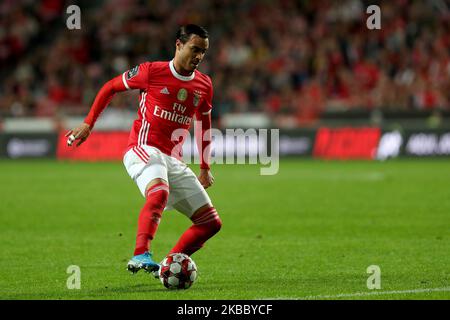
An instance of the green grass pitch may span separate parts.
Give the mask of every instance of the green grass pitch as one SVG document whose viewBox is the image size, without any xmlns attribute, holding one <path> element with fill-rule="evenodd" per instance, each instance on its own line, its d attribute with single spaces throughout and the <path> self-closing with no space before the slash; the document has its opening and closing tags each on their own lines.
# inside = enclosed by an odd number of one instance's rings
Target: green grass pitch
<svg viewBox="0 0 450 320">
<path fill-rule="evenodd" d="M 450 160 L 400 160 L 384 162 L 346 162 L 299 160 L 282 160 L 277 176 L 260 176 L 258 165 L 214 165 L 213 170 L 217 183 L 208 191 L 223 221 L 223 229 L 202 250 L 193 255 L 199 269 L 199 279 L 188 291 L 169 291 L 157 280 L 142 272 L 132 276 L 124 269 L 133 252 L 138 215 L 143 199 L 121 163 L 78 163 L 49 161 L 0 161 L 0 285 L 1 299 L 293 299 L 450 299 Z M 161 260 L 189 225 L 189 220 L 175 211 L 165 212 L 153 246 L 157 261 Z M 81 289 L 69 290 L 66 286 L 69 265 L 78 265 L 81 271 Z M 381 272 L 381 289 L 368 290 L 367 284 L 369 265 L 379 265 Z"/>
</svg>

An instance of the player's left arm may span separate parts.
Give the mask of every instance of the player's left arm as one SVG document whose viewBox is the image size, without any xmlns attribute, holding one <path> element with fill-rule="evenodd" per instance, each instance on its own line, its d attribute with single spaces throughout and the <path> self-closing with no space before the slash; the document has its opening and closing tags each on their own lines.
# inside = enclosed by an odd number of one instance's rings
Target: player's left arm
<svg viewBox="0 0 450 320">
<path fill-rule="evenodd" d="M 195 134 L 197 143 L 197 147 L 200 155 L 200 173 L 198 179 L 205 189 L 209 187 L 214 183 L 214 178 L 210 170 L 211 138 L 212 140 L 211 127 L 211 121 L 212 99 L 213 90 L 211 84 L 210 91 L 205 98 L 205 100 L 199 108 L 196 113 L 196 121 Z"/>
</svg>

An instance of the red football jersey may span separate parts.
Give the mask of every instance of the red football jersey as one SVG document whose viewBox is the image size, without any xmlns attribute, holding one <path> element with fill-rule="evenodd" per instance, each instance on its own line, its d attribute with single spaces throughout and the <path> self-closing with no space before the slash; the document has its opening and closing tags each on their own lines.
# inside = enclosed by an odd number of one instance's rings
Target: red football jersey
<svg viewBox="0 0 450 320">
<path fill-rule="evenodd" d="M 156 147 L 164 153 L 182 159 L 182 148 L 186 135 L 195 114 L 200 119 L 202 114 L 206 115 L 211 112 L 213 91 L 211 79 L 207 75 L 195 70 L 191 76 L 185 76 L 178 74 L 173 65 L 173 61 L 145 62 L 123 73 L 122 80 L 127 89 L 140 89 L 138 117 L 134 122 L 129 138 L 127 151 L 135 146 L 147 145 Z M 176 129 L 185 129 L 179 131 Z"/>
</svg>

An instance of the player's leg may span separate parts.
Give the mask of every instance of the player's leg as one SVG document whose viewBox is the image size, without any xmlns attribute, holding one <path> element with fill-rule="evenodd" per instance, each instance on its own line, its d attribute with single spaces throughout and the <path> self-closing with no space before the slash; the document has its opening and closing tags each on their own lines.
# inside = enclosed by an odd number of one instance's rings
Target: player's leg
<svg viewBox="0 0 450 320">
<path fill-rule="evenodd" d="M 207 193 L 192 170 L 182 163 L 173 160 L 168 163 L 169 170 L 168 172 L 171 185 L 171 197 L 170 202 L 174 208 L 185 215 L 190 218 L 193 224 L 185 231 L 170 252 L 179 252 L 191 255 L 202 247 L 206 241 L 216 234 L 221 228 L 222 222 Z"/>
<path fill-rule="evenodd" d="M 145 203 L 140 212 L 138 223 L 138 227 L 134 254 L 137 255 L 142 254 L 149 250 L 151 244 L 156 232 L 164 209 L 167 203 L 169 192 L 169 186 L 165 180 L 157 178 L 147 184 L 145 194 L 146 198 Z"/>
<path fill-rule="evenodd" d="M 151 241 L 153 240 L 159 225 L 161 217 L 168 200 L 169 192 L 169 187 L 166 181 L 157 177 L 148 183 L 145 189 L 146 201 L 140 212 L 138 220 L 138 226 L 134 256 L 128 264 L 128 269 L 132 272 L 136 272 L 141 268 L 147 271 L 155 271 L 159 269 L 159 265 L 152 260 L 152 254 L 150 250 L 151 246 Z"/>
<path fill-rule="evenodd" d="M 184 232 L 170 252 L 171 253 L 177 253 L 179 252 L 184 253 L 190 256 L 204 246 L 205 242 L 216 234 L 221 228 L 222 222 L 215 208 L 210 203 L 206 203 L 194 211 L 190 218 L 193 224 Z M 181 210 L 189 214 L 193 207 L 189 203 L 189 202 L 198 204 L 204 196 L 197 194 L 192 197 L 178 203 L 178 210 Z M 186 209 L 181 209 L 180 205 L 185 208 Z"/>
<path fill-rule="evenodd" d="M 136 272 L 141 269 L 149 271 L 157 270 L 160 266 L 152 260 L 152 254 L 150 251 L 151 243 L 156 233 L 162 213 L 168 200 L 169 192 L 167 169 L 164 161 L 156 154 L 147 148 L 148 156 L 152 161 L 144 161 L 140 156 L 145 150 L 140 149 L 137 153 L 131 150 L 124 156 L 124 164 L 129 174 L 137 184 L 141 193 L 145 198 L 145 202 L 140 212 L 138 220 L 138 226 L 134 256 L 128 263 L 128 270 L 132 272 Z"/>
</svg>

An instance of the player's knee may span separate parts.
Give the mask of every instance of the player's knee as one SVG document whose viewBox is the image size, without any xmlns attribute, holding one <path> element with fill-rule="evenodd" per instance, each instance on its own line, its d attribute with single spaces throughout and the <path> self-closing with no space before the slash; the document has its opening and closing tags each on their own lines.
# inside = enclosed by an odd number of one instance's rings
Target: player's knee
<svg viewBox="0 0 450 320">
<path fill-rule="evenodd" d="M 153 185 L 147 189 L 146 194 L 146 203 L 152 208 L 150 209 L 155 209 L 159 210 L 164 209 L 167 203 L 169 195 L 169 187 L 166 183 L 162 182 Z"/>
<path fill-rule="evenodd" d="M 211 227 L 213 232 L 215 233 L 219 232 L 222 227 L 222 221 L 219 215 L 215 209 L 214 208 L 214 212 L 213 216 L 214 218 L 211 222 Z"/>
<path fill-rule="evenodd" d="M 168 184 L 164 179 L 158 178 L 156 178 L 152 180 L 146 185 L 145 191 L 145 195 L 147 198 L 149 193 L 152 189 L 154 190 L 155 188 L 158 189 L 164 185 L 168 188 Z"/>
<path fill-rule="evenodd" d="M 219 232 L 221 230 L 222 226 L 222 221 L 218 215 L 216 218 L 216 219 L 213 220 L 212 225 L 212 230 L 214 233 L 215 234 Z"/>
<path fill-rule="evenodd" d="M 219 232 L 222 226 L 222 221 L 219 216 L 215 208 L 213 207 L 208 207 L 206 208 L 202 208 L 202 210 L 196 213 L 192 218 L 193 223 L 198 225 L 207 224 L 208 226 L 209 231 L 213 234 Z"/>
</svg>

